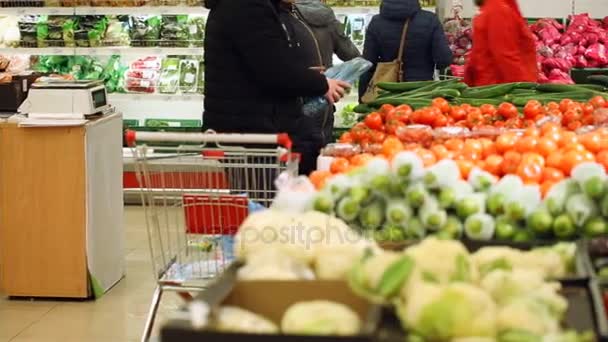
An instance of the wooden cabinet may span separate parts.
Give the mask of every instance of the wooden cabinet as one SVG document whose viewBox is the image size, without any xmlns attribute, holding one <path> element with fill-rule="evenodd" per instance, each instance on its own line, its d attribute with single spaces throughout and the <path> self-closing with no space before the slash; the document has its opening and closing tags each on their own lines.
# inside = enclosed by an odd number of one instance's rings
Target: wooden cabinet
<svg viewBox="0 0 608 342">
<path fill-rule="evenodd" d="M 0 278 L 2 291 L 10 296 L 84 298 L 94 295 L 99 296 L 117 282 L 124 273 L 123 249 L 124 243 L 122 221 L 123 210 L 122 199 L 122 120 L 120 115 L 116 114 L 87 123 L 79 127 L 50 127 L 20 128 L 14 123 L 0 124 Z"/>
</svg>

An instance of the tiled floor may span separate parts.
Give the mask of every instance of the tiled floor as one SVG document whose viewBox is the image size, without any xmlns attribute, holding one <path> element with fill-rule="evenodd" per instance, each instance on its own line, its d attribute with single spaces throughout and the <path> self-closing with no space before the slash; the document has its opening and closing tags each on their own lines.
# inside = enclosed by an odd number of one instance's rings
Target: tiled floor
<svg viewBox="0 0 608 342">
<path fill-rule="evenodd" d="M 100 300 L 83 302 L 10 300 L 0 293 L 0 342 L 106 342 L 139 341 L 155 284 L 149 259 L 148 245 L 143 213 L 140 207 L 125 207 L 126 248 L 125 253 L 127 265 L 127 276 Z M 160 326 L 166 314 L 179 307 L 183 301 L 170 292 L 163 297 L 156 326 Z"/>
</svg>

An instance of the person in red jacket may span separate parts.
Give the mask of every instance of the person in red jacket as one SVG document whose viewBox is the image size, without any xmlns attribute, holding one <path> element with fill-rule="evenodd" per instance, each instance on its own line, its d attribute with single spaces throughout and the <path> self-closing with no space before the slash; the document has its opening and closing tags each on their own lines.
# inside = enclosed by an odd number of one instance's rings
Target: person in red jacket
<svg viewBox="0 0 608 342">
<path fill-rule="evenodd" d="M 516 0 L 474 0 L 482 12 L 474 19 L 473 28 L 473 47 L 467 60 L 467 64 L 465 68 L 465 82 L 470 86 L 478 86 L 514 82 L 537 82 L 537 67 L 536 50 L 533 35 L 523 17 Z"/>
</svg>

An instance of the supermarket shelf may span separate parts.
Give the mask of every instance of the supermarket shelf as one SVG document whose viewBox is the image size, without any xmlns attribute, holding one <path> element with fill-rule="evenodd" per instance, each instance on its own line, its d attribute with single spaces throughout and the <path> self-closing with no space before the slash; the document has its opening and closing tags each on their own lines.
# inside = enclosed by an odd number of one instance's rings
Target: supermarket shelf
<svg viewBox="0 0 608 342">
<path fill-rule="evenodd" d="M 107 15 L 136 14 L 165 15 L 196 14 L 208 14 L 208 10 L 201 6 L 146 6 L 142 7 L 75 7 L 75 15 Z"/>
<path fill-rule="evenodd" d="M 110 103 L 115 102 L 127 101 L 150 100 L 156 100 L 176 102 L 195 102 L 202 103 L 205 97 L 201 94 L 160 94 L 156 93 L 152 94 L 126 93 L 112 93 L 108 95 L 108 100 Z"/>
<path fill-rule="evenodd" d="M 88 48 L 53 47 L 46 48 L 0 48 L 0 54 L 12 55 L 17 54 L 42 55 L 87 55 L 91 56 L 95 55 L 99 56 L 108 55 L 137 55 L 141 56 L 160 55 L 203 55 L 204 50 L 201 48 L 181 48 L 159 47 L 110 47 Z"/>
<path fill-rule="evenodd" d="M 74 8 L 70 7 L 0 7 L 0 15 L 32 15 L 36 14 L 43 15 L 70 15 L 74 14 Z"/>
<path fill-rule="evenodd" d="M 135 14 L 166 15 L 193 14 L 208 14 L 208 10 L 201 6 L 144 6 L 142 7 L 0 7 L 0 15 L 87 15 L 117 15 L 126 14 L 124 15 Z"/>
</svg>

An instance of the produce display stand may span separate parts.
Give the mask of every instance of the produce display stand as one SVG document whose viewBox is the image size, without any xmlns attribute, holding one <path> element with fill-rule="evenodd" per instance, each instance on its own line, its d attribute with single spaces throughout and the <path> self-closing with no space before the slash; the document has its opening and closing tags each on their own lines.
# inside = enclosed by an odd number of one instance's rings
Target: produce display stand
<svg viewBox="0 0 608 342">
<path fill-rule="evenodd" d="M 195 300 L 207 303 L 212 307 L 224 303 L 230 305 L 242 306 L 255 312 L 265 313 L 270 309 L 263 309 L 262 303 L 272 303 L 267 305 L 278 308 L 269 310 L 284 311 L 288 305 L 282 305 L 281 302 L 294 302 L 312 300 L 331 300 L 339 302 L 348 303 L 345 299 L 353 295 L 348 288 L 342 290 L 339 296 L 334 289 L 344 287 L 347 283 L 318 281 L 295 281 L 291 282 L 257 281 L 246 281 L 240 282 L 236 280 L 236 273 L 240 265 L 236 264 L 231 267 L 204 292 L 197 296 Z M 190 319 L 189 308 L 185 307 L 180 314 L 163 326 L 161 333 L 161 342 L 230 341 L 295 341 L 299 342 L 348 341 L 385 342 L 406 340 L 407 335 L 392 308 L 377 308 L 380 314 L 373 311 L 367 316 L 365 332 L 360 336 L 350 337 L 346 339 L 339 337 L 240 334 L 214 332 L 195 327 Z M 578 282 L 563 281 L 561 294 L 569 301 L 569 307 L 565 317 L 564 326 L 569 329 L 597 332 L 599 337 L 606 324 L 604 313 L 597 311 L 595 291 L 594 285 L 586 278 Z M 255 305 L 246 300 L 249 296 L 256 297 Z M 278 314 L 274 313 L 266 316 L 275 318 Z M 236 293 L 232 293 L 235 287 L 239 288 Z M 278 304 L 272 301 L 279 297 Z M 299 291 L 305 291 L 304 296 Z M 276 319 L 280 320 L 280 313 Z M 371 327 L 372 333 L 368 333 Z"/>
<path fill-rule="evenodd" d="M 100 297 L 123 277 L 125 270 L 123 254 L 124 244 L 122 190 L 121 186 L 122 162 L 120 139 L 122 118 L 120 114 L 114 114 L 90 121 L 83 126 L 67 127 L 42 127 L 24 128 L 13 122 L 0 123 L 0 179 L 2 190 L 0 201 L 0 283 L 4 293 L 9 296 L 20 297 L 48 297 L 79 298 Z"/>
</svg>

